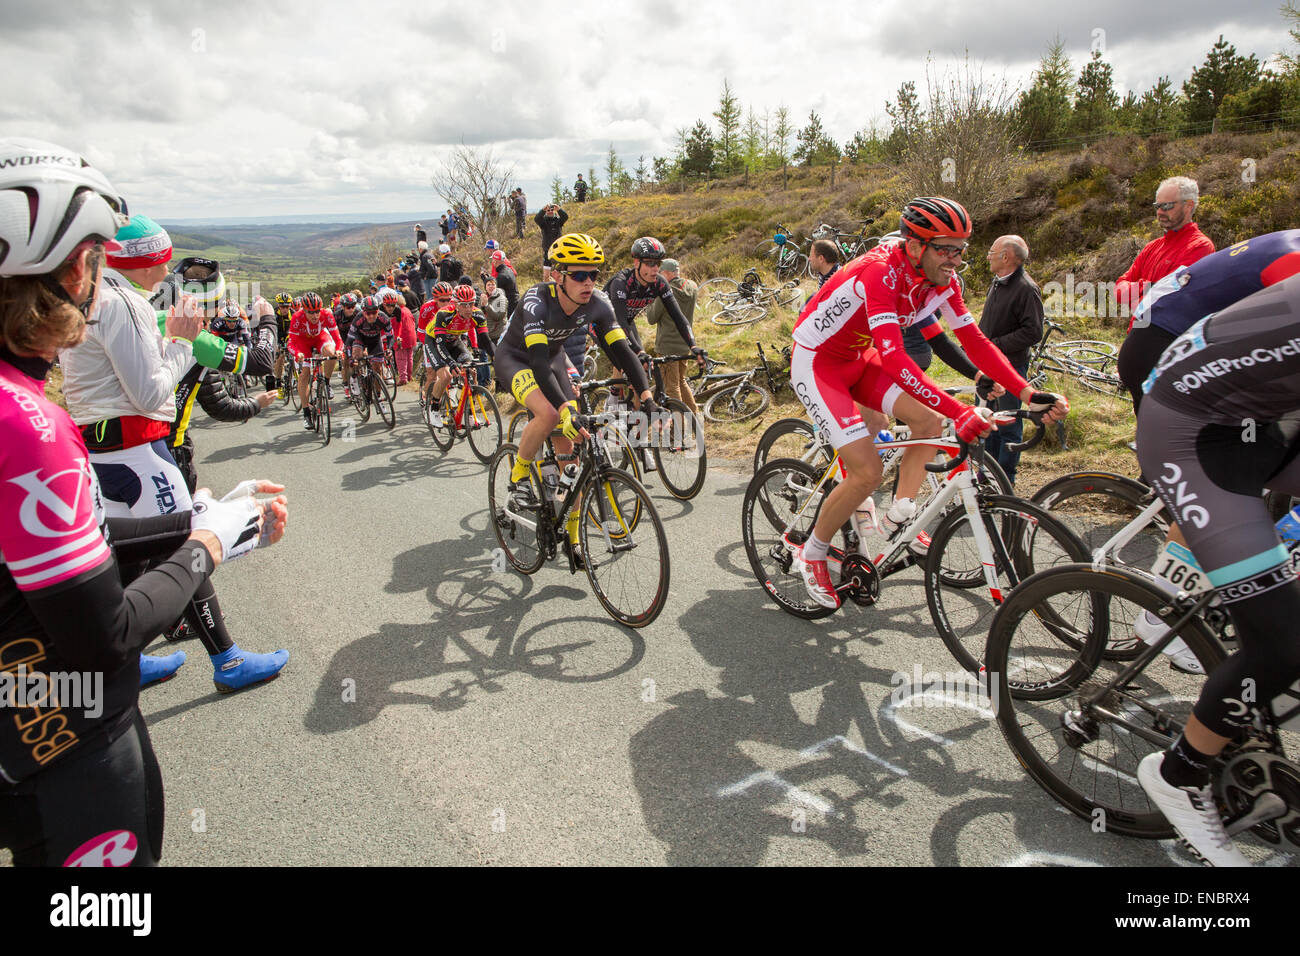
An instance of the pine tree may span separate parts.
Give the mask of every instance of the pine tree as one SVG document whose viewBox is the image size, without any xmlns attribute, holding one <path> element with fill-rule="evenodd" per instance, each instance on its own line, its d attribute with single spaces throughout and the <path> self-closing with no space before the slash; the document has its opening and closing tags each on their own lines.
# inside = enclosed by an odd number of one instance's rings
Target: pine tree
<svg viewBox="0 0 1300 956">
<path fill-rule="evenodd" d="M 783 105 L 777 108 L 771 132 L 771 144 L 768 153 L 769 159 L 773 167 L 784 167 L 790 160 L 790 139 L 794 132 L 787 107 Z"/>
<path fill-rule="evenodd" d="M 886 140 L 886 151 L 889 156 L 896 159 L 903 154 L 923 119 L 914 81 L 907 81 L 900 86 L 894 102 L 885 104 L 885 108 L 894 126 Z"/>
<path fill-rule="evenodd" d="M 826 133 L 818 113 L 814 110 L 810 112 L 808 124 L 797 135 L 797 146 L 793 155 L 794 160 L 805 166 L 810 166 L 834 161 L 839 155 L 838 147 Z"/>
<path fill-rule="evenodd" d="M 1202 65 L 1194 69 L 1190 77 L 1181 87 L 1185 98 L 1184 120 L 1191 131 L 1208 131 L 1202 128 L 1216 117 L 1224 99 L 1229 95 L 1247 90 L 1260 79 L 1260 64 L 1254 55 L 1243 57 L 1237 54 L 1235 49 L 1221 34 Z"/>
<path fill-rule="evenodd" d="M 624 166 L 617 156 L 613 143 L 611 141 L 607 155 L 605 170 L 606 180 L 609 185 L 608 190 L 610 195 L 619 195 L 624 194 L 622 188 L 622 178 L 627 174 Z"/>
<path fill-rule="evenodd" d="M 1150 134 L 1154 132 L 1171 130 L 1178 124 L 1181 114 L 1179 99 L 1168 76 L 1162 76 L 1152 88 L 1143 93 L 1138 105 L 1136 127 L 1139 132 Z"/>
<path fill-rule="evenodd" d="M 647 184 L 650 180 L 650 172 L 643 154 L 638 157 L 638 163 L 634 173 L 635 177 L 635 184 L 638 189 Z"/>
<path fill-rule="evenodd" d="M 1076 96 L 1073 108 L 1073 128 L 1076 135 L 1092 141 L 1111 131 L 1115 124 L 1115 112 L 1119 105 L 1119 99 L 1114 88 L 1112 65 L 1103 60 L 1100 51 L 1094 49 L 1088 62 L 1083 68 L 1078 79 Z"/>
<path fill-rule="evenodd" d="M 719 133 L 716 139 L 717 155 L 717 164 L 722 175 L 730 175 L 739 166 L 739 134 L 741 123 L 741 108 L 739 102 L 730 89 L 729 84 L 724 77 L 719 107 L 712 115 L 718 122 Z"/>
<path fill-rule="evenodd" d="M 1062 40 L 1058 35 L 1042 57 L 1032 79 L 1030 87 L 1021 94 L 1015 109 L 1015 117 L 1021 141 L 1032 147 L 1048 147 L 1066 135 L 1074 94 L 1073 71 Z"/>
<path fill-rule="evenodd" d="M 686 174 L 706 178 L 712 175 L 715 168 L 716 154 L 716 145 L 711 131 L 703 120 L 698 120 L 688 133 L 684 143 L 684 156 L 681 167 Z"/>
<path fill-rule="evenodd" d="M 742 162 L 747 169 L 756 171 L 761 166 L 764 150 L 764 129 L 751 106 L 748 111 L 741 139 L 741 146 L 740 153 Z"/>
<path fill-rule="evenodd" d="M 565 200 L 565 187 L 559 175 L 558 174 L 553 177 L 551 184 L 551 202 L 558 204 L 562 204 Z"/>
<path fill-rule="evenodd" d="M 604 195 L 597 178 L 595 167 L 589 166 L 587 178 L 588 186 L 588 199 L 592 200 L 600 198 Z"/>
</svg>

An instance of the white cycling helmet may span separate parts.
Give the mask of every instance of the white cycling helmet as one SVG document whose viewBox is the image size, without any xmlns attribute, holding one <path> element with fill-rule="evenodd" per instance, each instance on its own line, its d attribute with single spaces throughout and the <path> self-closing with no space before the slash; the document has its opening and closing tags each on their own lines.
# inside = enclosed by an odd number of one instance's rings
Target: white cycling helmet
<svg viewBox="0 0 1300 956">
<path fill-rule="evenodd" d="M 450 255 L 451 249 L 449 245 L 445 243 L 439 245 L 437 251 L 439 256 Z"/>
<path fill-rule="evenodd" d="M 121 248 L 112 240 L 115 234 L 130 221 L 126 204 L 105 176 L 75 152 L 49 142 L 29 138 L 0 137 L 0 276 L 39 276 L 55 272 L 86 240 L 101 241 L 111 252 Z"/>
</svg>

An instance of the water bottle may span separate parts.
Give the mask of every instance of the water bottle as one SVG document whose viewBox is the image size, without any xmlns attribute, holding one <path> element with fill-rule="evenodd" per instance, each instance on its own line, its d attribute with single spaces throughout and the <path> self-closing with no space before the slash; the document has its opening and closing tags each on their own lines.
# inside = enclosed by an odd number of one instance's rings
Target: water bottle
<svg viewBox="0 0 1300 956">
<path fill-rule="evenodd" d="M 539 464 L 539 471 L 547 500 L 554 501 L 559 482 L 559 470 L 554 461 L 544 461 Z"/>
<path fill-rule="evenodd" d="M 1299 504 L 1277 522 L 1275 527 L 1282 543 L 1288 547 L 1300 541 L 1300 506 Z"/>
<path fill-rule="evenodd" d="M 868 543 L 869 539 L 877 533 L 877 518 L 874 500 L 871 496 L 867 496 L 855 509 L 853 518 L 854 526 L 859 538 L 859 551 L 863 556 L 872 557 Z"/>
<path fill-rule="evenodd" d="M 909 498 L 897 498 L 892 502 L 890 507 L 878 523 L 882 533 L 891 538 L 914 517 L 916 510 L 914 500 Z"/>
<path fill-rule="evenodd" d="M 876 437 L 876 442 L 892 442 L 894 439 L 894 434 L 888 429 L 879 431 Z M 879 455 L 883 460 L 887 455 L 890 449 L 882 448 L 877 450 Z"/>
<path fill-rule="evenodd" d="M 558 500 L 562 502 L 567 501 L 570 492 L 576 483 L 580 467 L 575 463 L 566 464 L 559 476 L 559 487 L 560 495 Z"/>
</svg>

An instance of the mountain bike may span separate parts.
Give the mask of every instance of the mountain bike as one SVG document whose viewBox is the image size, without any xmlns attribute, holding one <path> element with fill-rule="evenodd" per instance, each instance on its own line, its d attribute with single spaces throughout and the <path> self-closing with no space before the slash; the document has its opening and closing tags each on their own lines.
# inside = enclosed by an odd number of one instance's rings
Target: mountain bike
<svg viewBox="0 0 1300 956">
<path fill-rule="evenodd" d="M 791 279 L 776 287 L 764 286 L 756 270 L 750 269 L 740 282 L 725 277 L 706 280 L 697 291 L 697 310 L 715 324 L 729 326 L 749 324 L 765 317 L 771 309 L 796 307 L 804 299 L 798 279 Z"/>
<path fill-rule="evenodd" d="M 372 406 L 378 411 L 381 418 L 390 430 L 395 426 L 395 412 L 393 396 L 385 377 L 375 369 L 375 362 L 366 354 L 359 359 L 353 359 L 353 372 L 350 385 L 346 386 L 347 396 L 363 423 L 369 420 Z"/>
<path fill-rule="evenodd" d="M 991 618 L 1008 593 L 1037 570 L 1079 560 L 1087 551 L 1076 536 L 1042 509 L 1018 498 L 997 493 L 975 478 L 984 457 L 982 444 L 942 437 L 888 442 L 901 448 L 920 444 L 948 456 L 946 463 L 927 463 L 927 472 L 946 475 L 941 485 L 905 527 L 896 529 L 880 552 L 873 555 L 872 529 L 863 527 L 856 514 L 838 531 L 827 558 L 843 604 L 872 605 L 878 600 L 883 578 L 922 563 L 927 604 L 941 639 L 958 662 L 971 673 L 979 673 Z M 838 454 L 823 472 L 793 458 L 768 461 L 747 485 L 742 507 L 742 534 L 751 568 L 767 595 L 787 613 L 807 619 L 819 619 L 835 612 L 813 601 L 794 562 L 793 548 L 807 542 L 826 496 L 843 473 Z M 1042 439 L 1042 413 L 1022 410 L 997 414 L 999 424 L 1025 417 L 1040 426 L 1034 436 L 1016 450 L 1026 450 Z"/>
<path fill-rule="evenodd" d="M 425 420 L 435 444 L 444 451 L 450 450 L 458 435 L 463 435 L 468 441 L 475 456 L 484 463 L 489 463 L 502 442 L 502 424 L 499 409 L 490 390 L 477 384 L 471 377 L 471 370 L 490 363 L 481 360 L 468 365 L 455 365 L 451 367 L 451 380 L 439 404 L 427 406 Z"/>
<path fill-rule="evenodd" d="M 1174 598 L 1153 584 L 1149 575 L 1131 568 L 1086 563 L 1046 569 L 1027 579 L 1010 595 L 993 619 L 985 652 L 988 693 L 997 700 L 997 722 L 1009 747 L 1024 770 L 1063 807 L 1110 832 L 1151 839 L 1172 838 L 1176 833 L 1137 781 L 1137 766 L 1147 754 L 1168 748 L 1179 737 L 1206 678 L 1169 667 L 1152 667 L 1175 637 L 1182 639 L 1208 674 L 1225 659 L 1227 615 L 1212 604 L 1217 593 L 1211 589 L 1197 598 L 1181 592 Z M 1271 702 L 1261 702 L 1255 724 L 1211 762 L 1212 789 L 1229 836 L 1251 831 L 1270 846 L 1289 852 L 1300 850 L 1300 767 L 1286 755 L 1286 744 L 1294 749 L 1300 718 L 1300 698 L 1294 687 Z M 1134 619 L 1147 610 L 1158 616 L 1169 628 L 1163 636 L 1127 654 L 1114 653 L 1118 637 L 1131 638 Z"/>
<path fill-rule="evenodd" d="M 586 440 L 575 444 L 575 454 L 560 461 L 549 438 L 541 459 L 528 467 L 533 504 L 522 505 L 512 500 L 509 484 L 519 447 L 510 442 L 499 447 L 489 466 L 489 522 L 506 559 L 518 570 L 531 575 L 563 550 L 571 575 L 583 569 L 599 602 L 614 619 L 632 628 L 646 627 L 658 617 L 667 600 L 670 570 L 668 546 L 662 522 L 646 489 L 627 473 L 614 467 L 607 456 L 605 442 Z M 595 389 L 619 383 L 619 379 L 582 383 L 578 397 L 580 426 L 593 431 L 601 424 L 592 414 L 589 397 Z M 579 551 L 574 549 L 566 529 L 567 518 L 577 510 Z"/>
</svg>

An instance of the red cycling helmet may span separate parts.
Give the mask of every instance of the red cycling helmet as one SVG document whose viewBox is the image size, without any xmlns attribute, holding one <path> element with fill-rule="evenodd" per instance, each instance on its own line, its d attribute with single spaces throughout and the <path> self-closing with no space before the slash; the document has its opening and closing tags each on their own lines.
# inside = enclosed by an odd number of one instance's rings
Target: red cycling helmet
<svg viewBox="0 0 1300 956">
<path fill-rule="evenodd" d="M 969 238 L 972 232 L 971 219 L 962 205 L 945 197 L 923 197 L 911 200 L 903 209 L 900 219 L 900 229 L 905 236 L 915 238 L 925 242 L 937 237 Z"/>
<path fill-rule="evenodd" d="M 374 296 L 366 296 L 361 302 L 361 307 L 364 312 L 368 312 L 370 313 L 377 312 L 379 308 L 379 304 Z"/>
<path fill-rule="evenodd" d="M 382 293 L 380 298 L 381 304 L 395 303 L 399 303 L 403 301 L 403 298 L 401 294 L 391 289 Z"/>
<path fill-rule="evenodd" d="M 320 311 L 323 307 L 323 300 L 319 294 L 312 292 L 308 292 L 303 295 L 302 299 L 303 305 L 303 309 L 308 312 Z"/>
<path fill-rule="evenodd" d="M 448 282 L 444 281 L 440 281 L 433 286 L 431 290 L 431 297 L 435 299 L 448 298 L 454 296 L 454 287 Z"/>
<path fill-rule="evenodd" d="M 473 287 L 469 285 L 459 285 L 455 287 L 454 294 L 455 299 L 459 302 L 471 303 L 476 301 L 477 294 Z"/>
</svg>

